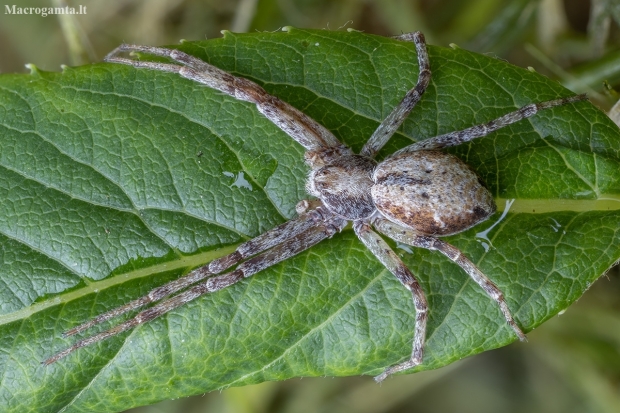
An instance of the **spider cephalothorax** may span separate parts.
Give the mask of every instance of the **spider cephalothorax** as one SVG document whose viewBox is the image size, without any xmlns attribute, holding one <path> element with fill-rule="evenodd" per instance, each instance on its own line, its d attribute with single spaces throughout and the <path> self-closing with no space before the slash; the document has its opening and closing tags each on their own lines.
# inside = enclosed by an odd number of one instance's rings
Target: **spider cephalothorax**
<svg viewBox="0 0 620 413">
<path fill-rule="evenodd" d="M 417 83 L 380 125 L 357 156 L 328 130 L 305 114 L 274 96 L 252 81 L 234 76 L 181 51 L 147 46 L 122 45 L 108 55 L 105 61 L 178 74 L 232 96 L 237 99 L 254 103 L 259 111 L 306 149 L 305 158 L 311 169 L 307 184 L 307 191 L 319 199 L 315 201 L 301 201 L 298 208 L 299 216 L 239 246 L 233 253 L 215 260 L 183 277 L 155 289 L 147 295 L 105 313 L 67 332 L 65 336 L 76 334 L 92 326 L 150 303 L 156 303 L 132 318 L 98 334 L 86 338 L 45 360 L 43 364 L 50 364 L 83 347 L 112 336 L 158 317 L 204 294 L 220 290 L 311 247 L 341 230 L 351 221 L 357 237 L 412 294 L 416 312 L 416 320 L 412 353 L 408 360 L 388 368 L 374 379 L 381 381 L 391 374 L 414 367 L 423 361 L 428 307 L 424 293 L 415 277 L 378 233 L 412 246 L 439 251 L 457 264 L 497 303 L 502 314 L 519 339 L 524 340 L 525 336 L 513 317 L 498 287 L 456 248 L 438 237 L 462 232 L 492 215 L 496 209 L 492 196 L 474 172 L 458 158 L 438 150 L 478 138 L 517 121 L 534 115 L 540 110 L 583 100 L 585 96 L 581 95 L 528 105 L 487 123 L 432 138 L 407 146 L 377 165 L 374 157 L 401 125 L 426 90 L 431 75 L 424 37 L 418 32 L 399 36 L 399 40 L 415 42 L 420 72 Z M 177 64 L 133 60 L 117 56 L 122 52 L 140 52 L 170 59 Z"/>
<path fill-rule="evenodd" d="M 371 193 L 373 185 L 372 176 L 376 163 L 373 159 L 358 155 L 347 155 L 336 159 L 327 165 L 312 171 L 308 180 L 307 189 L 310 194 L 319 198 L 328 210 L 341 217 L 348 220 L 368 219 L 376 210 Z"/>
</svg>

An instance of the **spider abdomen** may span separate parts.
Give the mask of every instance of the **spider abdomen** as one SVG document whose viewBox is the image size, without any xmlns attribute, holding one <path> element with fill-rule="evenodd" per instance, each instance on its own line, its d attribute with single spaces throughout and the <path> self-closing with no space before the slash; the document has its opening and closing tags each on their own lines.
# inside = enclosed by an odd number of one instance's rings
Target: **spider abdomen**
<svg viewBox="0 0 620 413">
<path fill-rule="evenodd" d="M 421 234 L 442 236 L 454 234 L 465 230 L 485 220 L 496 211 L 496 207 L 492 195 L 483 184 L 477 174 L 458 158 L 453 155 L 437 151 L 416 151 L 389 158 L 377 166 L 373 175 L 374 184 L 371 190 L 372 197 L 376 207 L 386 218 L 410 228 Z"/>
</svg>

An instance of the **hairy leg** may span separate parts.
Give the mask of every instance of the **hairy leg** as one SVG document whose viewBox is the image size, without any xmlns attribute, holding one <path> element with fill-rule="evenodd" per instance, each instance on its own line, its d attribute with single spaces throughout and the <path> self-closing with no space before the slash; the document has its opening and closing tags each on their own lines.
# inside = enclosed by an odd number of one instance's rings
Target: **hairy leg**
<svg viewBox="0 0 620 413">
<path fill-rule="evenodd" d="M 535 103 L 524 106 L 517 110 L 509 113 L 484 124 L 477 125 L 460 131 L 451 132 L 446 134 L 424 140 L 408 146 L 394 153 L 393 157 L 404 153 L 422 150 L 430 150 L 459 145 L 477 138 L 485 136 L 492 132 L 519 121 L 532 116 L 542 110 L 580 101 L 588 99 L 585 94 L 568 97 L 539 103 Z"/>
<path fill-rule="evenodd" d="M 240 264 L 235 270 L 225 274 L 213 277 L 149 308 L 140 312 L 136 316 L 105 331 L 79 341 L 42 362 L 45 366 L 51 364 L 80 348 L 93 344 L 150 321 L 205 294 L 221 290 L 265 269 L 291 257 L 309 248 L 339 231 L 346 225 L 346 221 L 338 218 L 333 218 L 326 222 L 321 223 L 275 247 Z"/>
<path fill-rule="evenodd" d="M 397 39 L 414 42 L 416 46 L 419 66 L 419 73 L 416 86 L 407 93 L 398 106 L 394 108 L 369 139 L 361 150 L 360 155 L 374 157 L 379 150 L 383 147 L 397 130 L 421 98 L 422 95 L 426 90 L 431 78 L 430 63 L 426 48 L 425 37 L 419 32 L 415 32 L 396 37 Z"/>
<path fill-rule="evenodd" d="M 259 85 L 247 79 L 235 76 L 201 60 L 178 50 L 146 46 L 123 44 L 107 55 L 104 60 L 108 62 L 129 65 L 136 67 L 168 72 L 177 73 L 181 76 L 205 85 L 234 97 L 239 100 L 246 101 L 256 104 L 260 112 L 305 148 L 312 151 L 338 148 L 342 150 L 347 149 L 330 131 L 302 112 L 276 97 L 269 94 Z M 181 65 L 144 61 L 118 57 L 122 52 L 139 52 L 168 58 L 181 64 Z"/>
<path fill-rule="evenodd" d="M 320 224 L 328 217 L 320 207 L 302 215 L 296 219 L 291 220 L 240 245 L 233 253 L 212 261 L 208 264 L 195 270 L 184 276 L 152 290 L 146 295 L 109 311 L 99 315 L 91 320 L 63 333 L 64 337 L 71 336 L 110 319 L 116 317 L 143 306 L 160 300 L 202 280 L 213 275 L 220 273 L 247 258 L 265 251 Z"/>
<path fill-rule="evenodd" d="M 424 348 L 426 329 L 428 307 L 424 292 L 413 274 L 380 236 L 372 230 L 369 225 L 360 221 L 354 222 L 354 229 L 358 237 L 365 245 L 382 263 L 387 269 L 395 275 L 398 279 L 412 294 L 414 303 L 416 310 L 416 319 L 411 358 L 407 361 L 387 368 L 384 372 L 374 378 L 378 382 L 385 380 L 388 376 L 397 372 L 409 369 L 422 363 Z"/>
<path fill-rule="evenodd" d="M 514 319 L 506 303 L 502 292 L 472 261 L 462 254 L 460 250 L 444 241 L 435 237 L 419 235 L 413 231 L 384 219 L 378 219 L 373 222 L 375 229 L 393 239 L 412 246 L 432 250 L 437 250 L 457 264 L 499 305 L 501 311 L 509 325 L 521 341 L 527 340 L 525 335 Z"/>
</svg>

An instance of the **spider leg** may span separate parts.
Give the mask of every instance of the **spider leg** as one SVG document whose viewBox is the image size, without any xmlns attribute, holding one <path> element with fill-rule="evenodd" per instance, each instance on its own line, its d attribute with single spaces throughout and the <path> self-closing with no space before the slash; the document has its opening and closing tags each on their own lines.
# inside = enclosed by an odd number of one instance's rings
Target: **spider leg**
<svg viewBox="0 0 620 413">
<path fill-rule="evenodd" d="M 375 377 L 375 381 L 380 382 L 387 378 L 391 374 L 412 368 L 422 363 L 423 357 L 426 329 L 428 307 L 424 292 L 413 274 L 393 251 L 389 246 L 377 233 L 373 231 L 369 225 L 361 221 L 354 222 L 354 229 L 358 237 L 365 245 L 382 263 L 387 269 L 395 275 L 398 279 L 412 294 L 416 312 L 415 332 L 413 341 L 411 358 L 407 361 L 387 368 L 384 372 Z"/>
<path fill-rule="evenodd" d="M 117 63 L 155 70 L 177 73 L 181 76 L 227 94 L 239 100 L 246 101 L 256 104 L 259 111 L 266 117 L 300 144 L 307 150 L 323 150 L 333 148 L 343 148 L 342 143 L 327 129 L 302 112 L 276 97 L 267 93 L 261 86 L 245 78 L 237 77 L 199 59 L 178 50 L 146 46 L 122 44 L 104 58 L 106 62 Z M 182 65 L 178 65 L 129 59 L 116 56 L 123 52 L 139 52 L 168 58 Z"/>
<path fill-rule="evenodd" d="M 408 92 L 402 100 L 385 119 L 369 139 L 361 150 L 360 155 L 374 157 L 377 153 L 388 141 L 397 130 L 421 98 L 422 95 L 426 90 L 431 78 L 430 63 L 426 48 L 425 38 L 421 32 L 415 32 L 396 37 L 401 40 L 411 41 L 415 42 L 419 66 L 419 73 L 416 86 Z"/>
<path fill-rule="evenodd" d="M 323 208 L 319 207 L 268 231 L 242 244 L 231 254 L 218 258 L 180 278 L 152 290 L 146 295 L 102 314 L 78 326 L 63 333 L 63 337 L 72 336 L 96 325 L 153 302 L 158 301 L 165 297 L 173 294 L 210 276 L 220 273 L 238 263 L 252 256 L 265 251 L 277 245 L 310 229 L 325 220 Z"/>
<path fill-rule="evenodd" d="M 375 229 L 393 239 L 412 246 L 439 251 L 462 268 L 498 305 L 507 322 L 521 341 L 527 341 L 525 335 L 514 319 L 507 305 L 502 292 L 474 263 L 461 253 L 459 249 L 448 243 L 440 239 L 431 236 L 419 235 L 414 231 L 391 222 L 385 219 L 378 219 L 373 222 Z"/>
<path fill-rule="evenodd" d="M 586 93 L 574 96 L 552 100 L 544 102 L 530 104 L 523 107 L 484 124 L 476 125 L 466 129 L 445 134 L 418 142 L 408 146 L 394 153 L 392 157 L 397 156 L 403 153 L 412 152 L 422 150 L 430 150 L 439 149 L 451 146 L 455 146 L 489 134 L 490 133 L 509 125 L 534 115 L 540 111 L 546 109 L 588 99 Z"/>
<path fill-rule="evenodd" d="M 134 317 L 107 330 L 81 340 L 45 360 L 41 363 L 48 366 L 78 349 L 103 340 L 152 320 L 205 294 L 219 291 L 299 253 L 308 249 L 323 240 L 342 230 L 346 225 L 347 221 L 339 218 L 328 217 L 327 221 L 316 224 L 315 226 L 261 254 L 247 260 L 238 266 L 234 271 L 213 277 L 149 308 L 140 312 Z"/>
</svg>

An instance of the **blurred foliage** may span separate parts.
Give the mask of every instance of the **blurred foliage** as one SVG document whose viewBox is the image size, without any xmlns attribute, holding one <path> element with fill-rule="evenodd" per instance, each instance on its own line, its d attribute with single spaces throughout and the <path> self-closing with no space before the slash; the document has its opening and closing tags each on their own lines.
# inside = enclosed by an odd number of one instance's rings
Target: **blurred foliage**
<svg viewBox="0 0 620 413">
<path fill-rule="evenodd" d="M 603 109 L 608 110 L 619 97 L 614 89 L 620 86 L 620 2 L 616 0 L 295 0 L 118 0 L 114 1 L 74 0 L 69 4 L 87 6 L 87 15 L 63 17 L 0 14 L 0 72 L 24 72 L 24 63 L 34 63 L 44 70 L 58 70 L 60 64 L 76 64 L 98 60 L 122 41 L 155 45 L 176 43 L 182 38 L 190 40 L 219 37 L 222 29 L 235 31 L 276 30 L 285 25 L 333 30 L 346 26 L 376 34 L 390 35 L 417 30 L 423 31 L 429 43 L 442 46 L 455 43 L 467 49 L 496 56 L 522 67 L 530 66 L 577 92 L 586 92 Z M 541 328 L 528 334 L 529 342 L 482 354 L 439 370 L 392 378 L 379 387 L 367 378 L 293 380 L 230 389 L 223 392 L 135 409 L 135 413 L 192 412 L 311 412 L 326 411 L 376 412 L 417 411 L 503 412 L 534 411 L 557 412 L 620 412 L 620 317 L 619 313 L 620 273 L 615 269 L 596 283 L 586 295 L 563 315 L 549 321 Z M 24 0 L 19 2 L 20 7 L 39 7 L 64 4 L 64 0 Z"/>
</svg>

